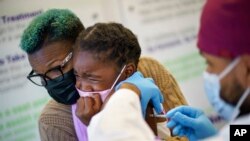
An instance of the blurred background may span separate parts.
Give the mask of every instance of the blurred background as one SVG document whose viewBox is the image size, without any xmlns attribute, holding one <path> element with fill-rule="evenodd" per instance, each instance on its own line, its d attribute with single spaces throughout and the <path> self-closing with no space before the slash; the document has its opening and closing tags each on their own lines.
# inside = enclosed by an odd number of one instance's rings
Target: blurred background
<svg viewBox="0 0 250 141">
<path fill-rule="evenodd" d="M 20 37 L 23 31 L 29 23 L 34 17 L 51 8 L 67 8 L 74 12 L 81 20 L 85 27 L 92 25 L 97 22 L 107 22 L 112 21 L 122 23 L 136 34 L 142 48 L 142 55 L 153 57 L 162 63 L 173 75 L 177 80 L 185 97 L 190 105 L 203 109 L 216 125 L 218 128 L 223 123 L 218 116 L 211 112 L 212 110 L 208 103 L 203 90 L 203 85 L 202 74 L 205 67 L 205 61 L 201 57 L 196 47 L 196 36 L 198 31 L 200 14 L 202 8 L 205 0 L 104 0 L 46 0 L 0 0 L 0 141 L 35 141 L 39 140 L 38 125 L 38 118 L 41 111 L 44 106 L 50 98 L 46 91 L 43 87 L 36 86 L 27 80 L 26 77 L 31 69 L 26 54 L 19 48 Z"/>
</svg>

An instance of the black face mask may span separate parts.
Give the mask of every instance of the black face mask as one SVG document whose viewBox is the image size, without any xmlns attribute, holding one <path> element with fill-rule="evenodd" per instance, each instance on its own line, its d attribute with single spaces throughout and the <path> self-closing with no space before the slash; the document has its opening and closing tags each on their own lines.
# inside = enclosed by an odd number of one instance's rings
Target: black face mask
<svg viewBox="0 0 250 141">
<path fill-rule="evenodd" d="M 47 90 L 49 94 L 52 98 L 58 102 L 63 104 L 70 105 L 75 104 L 79 97 L 79 95 L 75 87 L 75 81 L 76 83 L 75 77 L 73 73 L 73 70 L 70 71 L 64 74 L 64 76 L 60 76 L 54 79 L 47 81 L 47 85 L 45 87 Z M 62 78 L 63 77 L 65 78 Z"/>
</svg>

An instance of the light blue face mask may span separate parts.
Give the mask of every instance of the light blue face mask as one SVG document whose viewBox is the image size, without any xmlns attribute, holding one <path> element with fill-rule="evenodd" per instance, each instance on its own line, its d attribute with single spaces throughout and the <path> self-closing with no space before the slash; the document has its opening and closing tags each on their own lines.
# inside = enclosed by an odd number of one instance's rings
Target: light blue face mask
<svg viewBox="0 0 250 141">
<path fill-rule="evenodd" d="M 219 75 L 210 73 L 205 71 L 203 75 L 204 79 L 205 88 L 205 92 L 207 96 L 210 103 L 218 114 L 226 120 L 228 121 L 233 120 L 237 117 L 240 112 L 240 107 L 248 95 L 250 91 L 250 88 L 249 88 L 245 91 L 243 95 L 238 102 L 236 106 L 234 106 L 224 101 L 220 96 L 221 85 L 220 84 L 220 80 L 226 76 L 239 62 L 240 60 L 240 58 L 236 58 L 233 62 L 226 67 Z"/>
</svg>

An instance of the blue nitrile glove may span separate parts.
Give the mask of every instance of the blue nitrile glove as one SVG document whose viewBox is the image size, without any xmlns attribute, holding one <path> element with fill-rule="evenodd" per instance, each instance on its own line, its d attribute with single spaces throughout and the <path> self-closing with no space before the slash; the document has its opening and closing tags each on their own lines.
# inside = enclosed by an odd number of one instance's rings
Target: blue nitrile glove
<svg viewBox="0 0 250 141">
<path fill-rule="evenodd" d="M 190 141 L 195 141 L 199 139 L 203 139 L 214 135 L 217 133 L 217 129 L 214 127 L 212 123 L 205 115 L 201 110 L 194 108 L 190 106 L 180 106 L 178 107 L 173 109 L 168 112 L 167 111 L 166 118 L 167 116 L 170 120 L 167 124 L 167 125 L 169 128 L 173 128 L 173 134 L 176 135 L 180 136 L 184 136 L 188 137 Z"/>
<path fill-rule="evenodd" d="M 161 113 L 162 109 L 161 108 L 160 102 L 161 104 L 163 101 L 163 97 L 159 88 L 157 87 L 152 78 L 144 78 L 142 74 L 138 71 L 134 73 L 134 74 L 123 81 L 122 81 L 115 87 L 116 91 L 120 86 L 123 83 L 129 83 L 134 85 L 139 89 L 141 93 L 140 96 L 141 106 L 144 117 L 145 117 L 147 105 L 148 105 L 149 101 L 151 102 L 153 106 L 157 113 Z"/>
</svg>

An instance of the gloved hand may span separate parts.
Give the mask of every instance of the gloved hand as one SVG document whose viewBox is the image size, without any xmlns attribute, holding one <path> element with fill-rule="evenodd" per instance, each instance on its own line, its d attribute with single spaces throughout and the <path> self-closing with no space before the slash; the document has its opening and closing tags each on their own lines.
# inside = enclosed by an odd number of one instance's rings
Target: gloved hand
<svg viewBox="0 0 250 141">
<path fill-rule="evenodd" d="M 214 135 L 217 133 L 217 129 L 215 128 L 211 122 L 205 115 L 202 111 L 194 108 L 190 106 L 180 106 L 178 107 L 173 109 L 168 112 L 167 112 L 166 116 L 171 120 L 167 123 L 167 125 L 169 128 L 173 128 L 173 134 L 176 135 L 180 136 L 184 136 L 188 137 L 190 141 L 195 141 L 199 139 L 203 139 Z"/>
<path fill-rule="evenodd" d="M 146 113 L 146 109 L 149 102 L 151 102 L 153 106 L 157 113 L 161 113 L 162 111 L 160 103 L 164 102 L 163 101 L 163 97 L 159 88 L 157 87 L 152 78 L 144 78 L 142 74 L 138 71 L 131 76 L 123 81 L 122 81 L 115 87 L 116 91 L 120 86 L 121 84 L 125 83 L 129 83 L 135 85 L 140 91 L 140 98 L 141 106 L 144 117 L 145 117 Z"/>
</svg>

